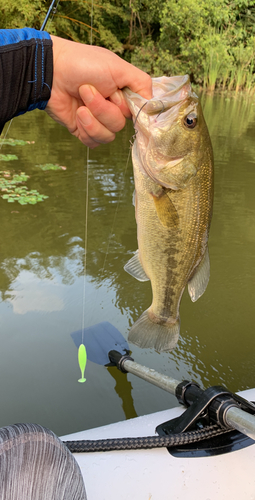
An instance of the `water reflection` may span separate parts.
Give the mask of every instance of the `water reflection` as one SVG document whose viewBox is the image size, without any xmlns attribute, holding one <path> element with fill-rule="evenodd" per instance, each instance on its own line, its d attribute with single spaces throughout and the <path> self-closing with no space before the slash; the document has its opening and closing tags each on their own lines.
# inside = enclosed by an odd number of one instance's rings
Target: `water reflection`
<svg viewBox="0 0 255 500">
<path fill-rule="evenodd" d="M 12 137 L 33 141 L 34 145 L 14 148 L 19 161 L 7 166 L 30 174 L 29 187 L 49 196 L 48 200 L 35 206 L 10 205 L 1 199 L 0 289 L 2 300 L 0 304 L 1 341 L 0 360 L 0 389 L 2 404 L 0 425 L 27 420 L 43 424 L 62 434 L 166 408 L 177 403 L 173 397 L 131 375 L 123 375 L 114 368 L 105 368 L 89 362 L 86 369 L 87 384 L 78 384 L 79 369 L 77 361 L 77 351 L 69 335 L 81 328 L 83 307 L 86 170 L 86 149 L 40 111 L 16 119 L 11 132 Z M 181 336 L 177 347 L 170 355 L 132 347 L 134 360 L 180 380 L 192 379 L 204 386 L 221 383 L 233 390 L 254 386 L 255 374 L 253 359 L 254 338 L 253 329 L 253 309 L 255 209 L 253 190 L 255 178 L 254 158 L 255 102 L 236 98 L 201 96 L 214 147 L 215 159 L 215 193 L 214 212 L 209 244 L 211 267 L 211 277 L 207 291 L 195 305 L 185 292 L 181 306 Z M 85 326 L 108 320 L 126 337 L 130 326 L 151 303 L 151 288 L 149 283 L 139 283 L 126 273 L 123 267 L 137 247 L 134 208 L 132 204 L 133 182 L 131 162 L 126 166 L 132 129 L 130 124 L 113 143 L 91 152 L 89 166 L 89 204 L 85 320 Z M 39 171 L 34 165 L 50 162 L 66 165 L 67 171 Z M 10 152 L 6 145 L 4 153 Z"/>
<path fill-rule="evenodd" d="M 125 418 L 128 419 L 137 417 L 137 413 L 135 409 L 132 394 L 132 386 L 131 382 L 129 382 L 127 378 L 127 374 L 122 373 L 114 367 L 108 367 L 107 369 L 108 373 L 112 376 L 116 383 L 114 388 L 116 393 L 120 398 L 122 402 L 121 404 L 125 415 Z"/>
<path fill-rule="evenodd" d="M 64 303 L 60 296 L 59 286 L 55 293 L 51 291 L 52 287 L 51 279 L 45 278 L 40 279 L 30 272 L 24 270 L 20 272 L 18 279 L 14 281 L 11 286 L 12 289 L 9 293 L 9 298 L 6 299 L 13 305 L 13 314 L 25 314 L 30 311 L 42 311 L 46 312 L 61 311 L 64 307 Z"/>
</svg>

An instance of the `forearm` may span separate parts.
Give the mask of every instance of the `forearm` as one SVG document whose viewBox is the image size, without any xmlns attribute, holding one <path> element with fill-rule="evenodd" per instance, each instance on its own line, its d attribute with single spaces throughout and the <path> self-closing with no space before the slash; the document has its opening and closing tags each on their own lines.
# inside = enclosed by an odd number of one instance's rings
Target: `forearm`
<svg viewBox="0 0 255 500">
<path fill-rule="evenodd" d="M 152 85 L 150 76 L 122 59 L 112 52 L 101 47 L 85 45 L 56 37 L 51 37 L 45 32 L 26 28 L 21 30 L 0 30 L 0 133 L 6 121 L 13 117 L 36 108 L 45 109 L 52 118 L 68 128 L 71 133 L 79 138 L 83 143 L 92 148 L 97 146 L 101 143 L 107 143 L 113 140 L 116 132 L 120 131 L 125 125 L 125 117 L 132 117 L 121 90 L 127 85 L 134 92 L 138 93 L 147 99 L 151 98 Z"/>
<path fill-rule="evenodd" d="M 53 70 L 52 41 L 47 32 L 41 32 L 33 29 L 25 28 L 24 29 L 6 30 L 0 30 L 0 132 L 6 122 L 15 116 L 37 108 L 41 109 L 45 109 L 51 93 Z"/>
</svg>

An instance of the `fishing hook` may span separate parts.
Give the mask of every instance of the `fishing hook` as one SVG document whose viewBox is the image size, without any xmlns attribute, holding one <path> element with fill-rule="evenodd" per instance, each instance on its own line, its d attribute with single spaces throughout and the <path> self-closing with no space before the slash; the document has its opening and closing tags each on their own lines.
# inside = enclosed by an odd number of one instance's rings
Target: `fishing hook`
<svg viewBox="0 0 255 500">
<path fill-rule="evenodd" d="M 162 106 L 162 109 L 157 116 L 156 119 L 165 111 L 165 107 L 164 104 L 160 99 L 159 102 L 161 102 Z"/>
<path fill-rule="evenodd" d="M 146 106 L 149 101 L 146 101 L 139 110 L 136 116 L 134 123 L 134 127 L 135 127 L 138 117 L 143 108 Z"/>
<path fill-rule="evenodd" d="M 139 115 L 142 110 L 146 105 L 149 101 L 146 101 L 139 110 L 136 116 L 134 123 L 134 128 L 135 132 L 130 141 L 129 140 L 131 147 L 133 147 L 135 139 L 136 139 L 136 135 L 138 134 L 138 130 L 135 127 Z M 165 107 L 163 102 L 160 99 L 159 102 L 161 102 L 162 106 L 162 108 L 158 115 L 157 115 L 156 119 L 165 111 Z"/>
<path fill-rule="evenodd" d="M 146 101 L 139 110 L 137 114 L 133 125 L 134 125 L 134 132 L 135 132 L 131 139 L 129 141 L 131 148 L 133 147 L 135 139 L 136 139 L 136 135 L 138 134 L 138 130 L 135 127 L 138 117 L 140 113 L 145 106 L 148 102 L 149 101 Z"/>
</svg>

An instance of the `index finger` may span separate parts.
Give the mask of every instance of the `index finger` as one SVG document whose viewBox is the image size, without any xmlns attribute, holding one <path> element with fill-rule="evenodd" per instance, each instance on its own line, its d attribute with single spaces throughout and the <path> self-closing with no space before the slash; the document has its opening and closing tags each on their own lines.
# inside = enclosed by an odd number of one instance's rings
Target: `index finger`
<svg viewBox="0 0 255 500">
<path fill-rule="evenodd" d="M 123 63 L 118 65 L 118 70 L 116 75 L 115 80 L 119 89 L 123 89 L 125 87 L 129 87 L 131 91 L 139 94 L 143 97 L 149 100 L 153 97 L 152 92 L 152 80 L 150 76 L 146 73 L 133 65 L 127 62 L 122 59 L 119 60 Z"/>
</svg>

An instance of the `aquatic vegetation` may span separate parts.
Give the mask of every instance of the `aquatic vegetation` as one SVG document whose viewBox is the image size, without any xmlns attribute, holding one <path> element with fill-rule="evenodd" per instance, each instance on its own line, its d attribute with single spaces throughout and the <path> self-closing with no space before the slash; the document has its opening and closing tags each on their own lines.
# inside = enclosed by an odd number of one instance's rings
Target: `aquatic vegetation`
<svg viewBox="0 0 255 500">
<path fill-rule="evenodd" d="M 36 189 L 28 190 L 27 186 L 23 184 L 29 179 L 29 176 L 23 172 L 18 173 L 8 170 L 0 171 L 0 190 L 2 193 L 2 199 L 7 200 L 8 203 L 14 203 L 16 200 L 20 205 L 25 205 L 29 204 L 34 205 L 48 198 L 48 195 L 40 194 Z M 0 145 L 10 145 L 14 146 L 16 145 L 20 146 L 33 143 L 35 141 L 25 141 L 17 139 L 5 139 L 0 141 Z M 45 171 L 52 170 L 66 170 L 66 167 L 56 164 L 48 163 L 35 166 Z M 7 161 L 18 160 L 17 155 L 5 154 L 0 154 L 0 161 Z"/>
<path fill-rule="evenodd" d="M 41 194 L 36 190 L 28 190 L 28 187 L 24 185 L 20 185 L 28 180 L 29 176 L 23 172 L 18 173 L 20 174 L 12 173 L 9 169 L 4 171 L 0 171 L 0 191 L 5 194 L 1 194 L 3 199 L 7 200 L 8 203 L 13 203 L 16 201 L 22 205 L 31 204 L 35 204 L 48 198 L 48 196 Z"/>
<path fill-rule="evenodd" d="M 5 171 L 0 171 L 0 176 L 1 174 L 0 181 L 0 190 L 3 191 L 11 188 L 9 187 L 11 186 L 15 186 L 20 183 L 27 181 L 29 177 L 28 175 L 23 172 L 21 172 L 18 174 L 14 173 L 12 174 L 10 170 L 3 170 Z"/>
<path fill-rule="evenodd" d="M 4 139 L 0 140 L 0 147 L 1 145 L 5 145 L 16 146 L 16 145 L 20 146 L 28 144 L 33 144 L 36 142 L 34 141 L 27 141 L 19 139 L 14 139 L 10 138 L 8 139 Z"/>
<path fill-rule="evenodd" d="M 221 60 L 217 52 L 212 50 L 210 52 L 210 56 L 208 74 L 208 90 L 213 91 L 214 91 L 215 87 L 216 81 L 218 77 L 221 65 Z"/>
<path fill-rule="evenodd" d="M 0 154 L 0 161 L 9 161 L 16 160 L 19 158 L 15 155 L 10 154 L 4 155 L 4 154 Z"/>
<path fill-rule="evenodd" d="M 40 165 L 36 165 L 37 168 L 39 168 L 44 171 L 53 170 L 66 170 L 66 167 L 62 166 L 60 166 L 57 164 L 48 163 L 46 164 Z"/>
<path fill-rule="evenodd" d="M 26 186 L 23 186 L 19 188 L 15 188 L 12 192 L 7 193 L 3 195 L 2 196 L 3 199 L 7 199 L 8 202 L 11 203 L 18 201 L 18 203 L 22 205 L 31 204 L 35 204 L 48 198 L 48 196 L 41 194 L 36 190 L 34 190 L 28 191 Z"/>
</svg>

